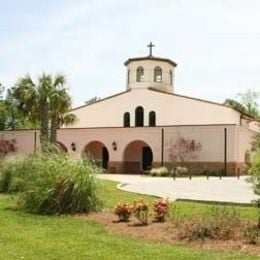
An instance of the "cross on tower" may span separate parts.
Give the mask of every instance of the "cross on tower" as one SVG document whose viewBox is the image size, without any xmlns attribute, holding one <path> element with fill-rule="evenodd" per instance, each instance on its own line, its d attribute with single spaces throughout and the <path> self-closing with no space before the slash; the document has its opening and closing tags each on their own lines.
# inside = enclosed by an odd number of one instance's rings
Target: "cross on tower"
<svg viewBox="0 0 260 260">
<path fill-rule="evenodd" d="M 146 46 L 149 48 L 149 56 L 152 56 L 152 48 L 155 47 L 154 43 L 153 45 L 151 41 L 149 45 Z"/>
</svg>

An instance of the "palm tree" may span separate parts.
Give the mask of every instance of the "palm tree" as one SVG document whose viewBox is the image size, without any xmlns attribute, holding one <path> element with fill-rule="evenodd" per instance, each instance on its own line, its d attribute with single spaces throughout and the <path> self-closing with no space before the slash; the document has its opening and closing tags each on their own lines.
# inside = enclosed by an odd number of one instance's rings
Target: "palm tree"
<svg viewBox="0 0 260 260">
<path fill-rule="evenodd" d="M 44 72 L 43 75 L 37 80 L 39 80 L 39 84 L 37 90 L 39 102 L 38 107 L 39 111 L 40 127 L 40 139 L 42 144 L 50 142 L 49 141 L 49 127 L 50 111 L 49 113 L 50 106 L 50 102 L 49 98 L 50 92 L 51 92 L 53 87 L 52 83 L 52 79 L 51 75 L 46 75 Z"/>
<path fill-rule="evenodd" d="M 40 137 L 41 143 L 47 142 L 48 140 L 48 92 L 50 88 L 51 78 L 50 76 L 43 74 L 38 80 L 38 84 L 35 84 L 28 73 L 24 78 L 19 79 L 15 86 L 12 89 L 12 95 L 18 102 L 18 108 L 23 114 L 26 117 L 32 122 L 36 122 L 36 121 L 40 122 Z"/>
<path fill-rule="evenodd" d="M 26 75 L 25 77 L 18 80 L 17 84 L 13 87 L 11 92 L 13 97 L 17 100 L 19 110 L 32 122 L 40 122 L 40 139 L 42 146 L 49 142 L 55 143 L 57 134 L 56 133 L 61 124 L 60 124 L 59 120 L 65 113 L 69 111 L 71 104 L 71 99 L 67 92 L 66 88 L 64 86 L 66 82 L 64 75 L 56 75 L 54 78 L 50 75 L 43 73 L 38 79 L 37 85 L 31 78 L 30 75 Z M 49 125 L 51 125 L 51 135 L 49 138 Z"/>
<path fill-rule="evenodd" d="M 23 78 L 19 79 L 15 86 L 11 89 L 10 94 L 10 98 L 14 98 L 17 104 L 18 109 L 21 111 L 24 117 L 33 122 L 39 121 L 39 112 L 37 108 L 38 100 L 38 95 L 37 91 L 36 86 L 33 82 L 29 74 L 28 74 Z"/>
<path fill-rule="evenodd" d="M 57 129 L 61 127 L 64 123 L 66 125 L 73 124 L 76 120 L 76 116 L 73 114 L 68 114 L 68 112 L 71 107 L 71 98 L 68 94 L 67 90 L 64 86 L 66 82 L 65 76 L 61 75 L 57 75 L 54 80 L 53 85 L 52 91 L 50 93 L 50 111 L 51 123 L 50 121 L 51 127 L 50 142 L 52 143 L 56 143 L 57 139 Z"/>
</svg>

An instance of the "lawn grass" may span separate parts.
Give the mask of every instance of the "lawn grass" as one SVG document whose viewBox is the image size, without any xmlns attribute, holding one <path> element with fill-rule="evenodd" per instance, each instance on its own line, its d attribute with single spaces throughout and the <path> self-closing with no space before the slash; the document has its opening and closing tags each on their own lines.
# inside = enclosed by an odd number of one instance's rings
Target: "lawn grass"
<svg viewBox="0 0 260 260">
<path fill-rule="evenodd" d="M 104 207 L 108 209 L 113 209 L 116 204 L 121 201 L 130 203 L 137 199 L 142 198 L 150 204 L 152 204 L 155 198 L 155 197 L 152 196 L 142 195 L 135 193 L 128 192 L 121 190 L 117 189 L 117 184 L 120 184 L 117 182 L 103 179 L 102 181 L 101 179 L 101 197 L 104 204 Z"/>
<path fill-rule="evenodd" d="M 171 213 L 172 217 L 185 218 L 206 218 L 212 216 L 212 212 L 213 208 L 225 208 L 234 209 L 241 218 L 245 220 L 257 220 L 258 214 L 257 209 L 252 206 L 238 206 L 223 204 L 210 203 L 194 202 L 180 201 L 176 201 L 171 203 Z M 107 208 L 112 209 L 117 203 L 121 201 L 132 202 L 137 199 L 141 197 L 146 201 L 152 206 L 155 197 L 137 194 L 123 191 L 117 189 L 116 187 L 118 183 L 114 181 L 106 180 L 102 180 L 102 197 L 104 202 L 104 206 Z"/>
<path fill-rule="evenodd" d="M 119 236 L 106 231 L 103 226 L 94 222 L 69 216 L 43 216 L 28 214 L 8 209 L 16 199 L 9 195 L 0 196 L 0 259 L 7 260 L 20 259 L 31 260 L 65 259 L 63 260 L 98 259 L 114 260 L 121 259 L 138 259 L 142 260 L 171 259 L 249 259 L 259 259 L 258 257 L 235 253 L 219 252 L 209 251 L 179 246 L 175 246 L 159 243 L 146 242 L 142 240 Z M 120 191 L 116 189 L 116 183 L 111 181 L 102 181 L 104 206 L 111 209 L 118 201 L 122 200 L 131 201 L 140 197 L 140 195 Z M 178 206 L 183 209 L 183 211 L 192 216 L 194 208 L 199 212 L 204 206 L 206 212 L 209 210 L 206 205 L 187 202 L 178 202 Z M 141 196 L 150 202 L 152 202 L 154 198 L 147 196 Z"/>
</svg>

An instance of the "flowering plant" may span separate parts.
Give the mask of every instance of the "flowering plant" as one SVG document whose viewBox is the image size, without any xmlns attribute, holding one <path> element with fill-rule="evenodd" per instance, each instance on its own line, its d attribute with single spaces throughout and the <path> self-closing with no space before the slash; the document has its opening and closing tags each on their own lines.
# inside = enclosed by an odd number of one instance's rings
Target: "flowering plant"
<svg viewBox="0 0 260 260">
<path fill-rule="evenodd" d="M 119 217 L 119 221 L 124 221 L 124 222 L 128 221 L 131 215 L 132 211 L 132 206 L 127 203 L 123 202 L 121 202 L 117 204 L 114 210 L 114 213 Z"/>
<path fill-rule="evenodd" d="M 133 207 L 132 211 L 135 217 L 140 221 L 142 225 L 147 225 L 148 223 L 148 215 L 149 207 L 147 203 L 142 200 L 144 199 L 140 199 L 136 201 L 134 201 L 133 206 Z"/>
<path fill-rule="evenodd" d="M 153 206 L 154 206 L 153 211 L 154 209 L 154 214 L 155 220 L 159 222 L 163 222 L 165 221 L 165 217 L 169 214 L 170 204 L 168 199 L 164 199 L 163 198 L 155 200 Z"/>
</svg>

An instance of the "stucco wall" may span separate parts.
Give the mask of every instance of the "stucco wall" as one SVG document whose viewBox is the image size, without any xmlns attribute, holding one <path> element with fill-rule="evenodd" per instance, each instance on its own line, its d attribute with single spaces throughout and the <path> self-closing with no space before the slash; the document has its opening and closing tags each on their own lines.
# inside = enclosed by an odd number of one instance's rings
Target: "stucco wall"
<svg viewBox="0 0 260 260">
<path fill-rule="evenodd" d="M 170 94 L 163 93 L 147 89 L 136 89 L 124 93 L 87 106 L 86 106 L 70 111 L 77 116 L 79 120 L 73 127 L 75 128 L 94 127 L 123 127 L 123 115 L 126 111 L 130 113 L 130 122 L 133 127 L 135 123 L 135 111 L 136 107 L 141 106 L 144 108 L 144 125 L 148 127 L 148 116 L 150 111 L 156 111 L 156 125 L 162 126 L 177 125 L 193 125 L 228 124 L 240 125 L 240 113 L 228 107 L 226 107 L 212 103 Z"/>
<path fill-rule="evenodd" d="M 165 137 L 166 141 L 165 145 L 166 155 L 166 160 L 169 161 L 172 149 L 171 149 L 178 139 L 179 138 L 194 140 L 195 142 L 199 142 L 201 146 L 201 150 L 194 154 L 197 154 L 197 156 L 191 160 L 193 161 L 224 162 L 224 153 L 225 145 L 224 129 L 227 128 L 227 161 L 234 161 L 234 140 L 235 126 L 214 126 L 210 127 L 204 126 L 199 127 L 187 127 L 165 128 Z"/>
<path fill-rule="evenodd" d="M 101 156 L 99 149 L 101 143 L 107 148 L 111 165 L 116 165 L 120 168 L 122 163 L 126 160 L 131 161 L 141 161 L 140 147 L 137 145 L 131 148 L 132 154 L 128 154 L 125 158 L 127 147 L 138 140 L 140 145 L 147 146 L 151 148 L 153 156 L 153 164 L 160 165 L 162 161 L 167 164 L 171 164 L 171 149 L 178 138 L 190 139 L 201 144 L 201 150 L 196 153 L 196 157 L 192 158 L 189 162 L 190 165 L 198 168 L 198 170 L 209 166 L 221 168 L 224 162 L 225 147 L 224 142 L 224 129 L 227 128 L 227 141 L 226 156 L 227 162 L 235 172 L 237 165 L 243 165 L 245 161 L 245 151 L 251 147 L 252 136 L 256 133 L 242 127 L 233 125 L 220 125 L 218 126 L 198 126 L 152 127 L 110 128 L 63 129 L 58 130 L 58 141 L 65 145 L 71 157 L 81 157 L 84 152 L 87 145 L 96 141 L 100 143 L 95 155 L 98 154 L 98 160 Z M 39 148 L 39 131 L 7 131 L 1 133 L 2 138 L 6 140 L 16 139 L 17 151 L 15 154 L 34 153 L 35 147 Z M 74 142 L 77 150 L 73 151 L 71 145 Z M 162 128 L 164 132 L 164 141 L 162 146 Z M 116 143 L 116 149 L 113 149 L 113 143 Z"/>
<path fill-rule="evenodd" d="M 18 131 L 1 131 L 0 134 L 1 138 L 5 140 L 10 140 L 15 139 L 17 149 L 15 153 L 12 153 L 12 155 L 23 154 L 27 154 L 31 153 L 40 148 L 39 133 L 39 131 L 31 130 L 22 130 Z"/>
<path fill-rule="evenodd" d="M 258 121 L 253 121 L 249 123 L 249 128 L 248 126 L 249 129 L 254 131 L 260 133 L 260 122 Z"/>
<path fill-rule="evenodd" d="M 254 131 L 241 127 L 237 127 L 236 130 L 236 135 L 235 139 L 236 139 L 235 145 L 236 143 L 235 150 L 235 161 L 240 162 L 245 162 L 246 152 L 251 151 L 252 145 L 253 140 L 257 133 Z"/>
<path fill-rule="evenodd" d="M 122 161 L 125 149 L 129 143 L 139 140 L 144 142 L 150 146 L 153 152 L 153 157 L 155 161 L 161 161 L 162 143 L 162 135 L 161 128 L 151 128 L 146 127 L 142 128 L 111 128 L 75 129 L 64 129 L 59 131 L 58 140 L 66 145 L 71 154 L 80 154 L 84 151 L 84 147 L 89 143 L 93 141 L 100 141 L 107 147 L 110 156 L 110 160 L 115 161 Z M 224 126 L 199 126 L 189 127 L 185 126 L 181 127 L 164 127 L 164 160 L 169 162 L 170 156 L 170 149 L 179 137 L 193 139 L 201 143 L 202 148 L 197 157 L 193 161 L 224 161 L 224 128 L 227 128 L 227 160 L 231 162 L 236 160 L 235 146 L 236 138 L 235 132 L 240 130 L 235 126 Z M 77 151 L 72 153 L 70 145 L 73 141 L 77 146 Z M 116 142 L 117 146 L 117 150 L 115 152 L 112 148 L 112 142 Z M 240 141 L 238 140 L 238 146 Z"/>
</svg>

